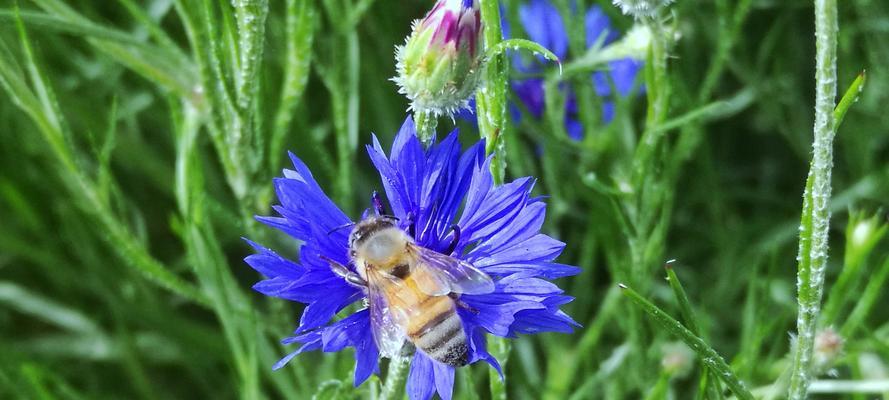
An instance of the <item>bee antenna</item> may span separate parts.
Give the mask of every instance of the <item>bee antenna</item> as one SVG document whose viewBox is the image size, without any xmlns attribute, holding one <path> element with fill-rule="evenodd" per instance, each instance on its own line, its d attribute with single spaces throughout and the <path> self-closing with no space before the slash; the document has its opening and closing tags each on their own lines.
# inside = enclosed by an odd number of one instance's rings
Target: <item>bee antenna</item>
<svg viewBox="0 0 889 400">
<path fill-rule="evenodd" d="M 349 222 L 349 223 L 338 226 L 332 229 L 327 232 L 327 235 L 329 235 L 335 232 L 344 228 L 350 227 L 355 225 L 355 223 L 353 222 Z"/>
</svg>

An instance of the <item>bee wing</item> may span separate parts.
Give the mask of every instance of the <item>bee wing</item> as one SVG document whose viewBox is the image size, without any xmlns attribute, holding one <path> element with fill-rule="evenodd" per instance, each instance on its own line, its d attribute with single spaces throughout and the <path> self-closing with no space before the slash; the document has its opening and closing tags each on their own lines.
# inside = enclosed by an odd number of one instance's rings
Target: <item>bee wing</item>
<svg viewBox="0 0 889 400">
<path fill-rule="evenodd" d="M 467 262 L 415 245 L 409 245 L 416 259 L 411 265 L 411 277 L 422 292 L 432 296 L 442 296 L 450 293 L 469 294 L 480 294 L 489 293 L 494 290 L 494 284 L 491 278 L 484 272 L 476 268 Z"/>
<path fill-rule="evenodd" d="M 386 276 L 369 268 L 367 275 L 368 300 L 370 311 L 371 324 L 373 336 L 380 353 L 384 357 L 392 358 L 399 355 L 405 340 L 404 327 L 411 316 L 411 310 L 404 306 L 405 302 L 403 297 L 411 294 L 403 281 Z"/>
</svg>

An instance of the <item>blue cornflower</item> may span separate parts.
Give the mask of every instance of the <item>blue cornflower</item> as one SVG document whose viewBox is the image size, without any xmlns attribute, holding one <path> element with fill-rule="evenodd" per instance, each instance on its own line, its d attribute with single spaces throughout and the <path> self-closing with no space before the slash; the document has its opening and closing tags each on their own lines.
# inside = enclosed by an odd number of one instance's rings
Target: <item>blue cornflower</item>
<svg viewBox="0 0 889 400">
<path fill-rule="evenodd" d="M 519 19 L 530 39 L 541 44 L 562 59 L 567 57 L 569 40 L 564 22 L 557 8 L 547 0 L 532 0 L 519 7 Z M 611 79 L 618 95 L 627 96 L 633 88 L 636 76 L 642 66 L 642 61 L 631 58 L 625 58 L 609 62 L 607 71 L 601 71 L 591 74 L 596 95 L 607 99 L 612 93 Z M 618 38 L 618 33 L 611 29 L 609 19 L 598 5 L 593 5 L 585 12 L 585 23 L 586 43 L 588 47 L 610 44 Z M 515 93 L 535 118 L 541 118 L 545 103 L 544 80 L 537 78 L 512 81 L 512 86 Z M 575 97 L 568 87 L 561 88 L 567 97 L 566 108 L 566 129 L 570 137 L 579 140 L 583 134 L 583 128 L 577 118 L 578 111 Z M 602 107 L 602 121 L 609 122 L 614 118 L 614 102 L 606 100 Z M 539 72 L 539 65 L 526 65 L 519 60 L 516 67 L 523 72 L 529 73 Z"/>
<path fill-rule="evenodd" d="M 519 6 L 519 20 L 530 39 L 540 44 L 551 51 L 562 60 L 566 59 L 568 54 L 569 40 L 565 24 L 557 8 L 547 0 L 532 0 Z M 612 96 L 612 82 L 619 96 L 627 96 L 632 90 L 638 73 L 642 66 L 642 61 L 632 58 L 624 58 L 609 62 L 607 70 L 593 73 L 591 78 L 597 95 L 605 99 L 602 106 L 601 117 L 604 122 L 610 122 L 614 116 L 614 102 L 607 99 Z M 589 48 L 595 45 L 606 46 L 619 38 L 618 32 L 611 29 L 609 19 L 598 5 L 593 5 L 585 12 L 585 23 L 586 43 Z M 534 118 L 540 118 L 543 114 L 545 106 L 545 94 L 544 79 L 537 77 L 512 80 L 511 86 L 515 94 Z M 571 138 L 578 140 L 583 137 L 583 128 L 578 118 L 579 111 L 574 93 L 564 84 L 561 89 L 566 97 L 565 112 L 565 120 L 566 130 Z M 542 72 L 541 65 L 535 60 L 528 62 L 520 57 L 515 57 L 513 64 L 516 70 L 525 75 L 538 75 Z M 504 19 L 502 23 L 505 38 L 510 36 L 510 27 Z M 468 113 L 461 113 L 461 117 L 474 121 L 474 116 Z M 514 119 L 519 119 L 521 115 L 514 106 L 512 113 Z"/>
<path fill-rule="evenodd" d="M 415 245 L 439 258 L 454 258 L 467 268 L 475 269 L 490 278 L 488 290 L 467 294 L 452 293 L 465 337 L 467 363 L 485 360 L 502 374 L 498 361 L 486 351 L 485 334 L 507 337 L 550 331 L 570 333 L 577 324 L 559 308 L 573 299 L 548 280 L 577 274 L 579 268 L 554 262 L 565 244 L 539 232 L 546 214 L 543 199 L 529 195 L 535 180 L 527 177 L 494 187 L 483 140 L 461 153 L 456 130 L 425 150 L 417 138 L 413 121 L 408 117 L 396 137 L 388 157 L 375 136 L 367 151 L 380 176 L 392 215 L 384 218 L 409 236 Z M 280 368 L 299 353 L 311 350 L 334 352 L 353 346 L 356 359 L 354 382 L 356 386 L 378 371 L 378 357 L 392 355 L 379 333 L 380 316 L 375 313 L 373 291 L 359 283 L 369 277 L 350 253 L 350 242 L 360 234 L 343 228 L 354 222 L 328 198 L 302 161 L 290 154 L 295 170 L 288 170 L 274 182 L 280 205 L 273 207 L 281 217 L 258 217 L 259 221 L 276 228 L 302 242 L 298 262 L 291 261 L 266 248 L 249 242 L 259 252 L 246 258 L 247 263 L 268 278 L 254 285 L 254 289 L 264 294 L 307 304 L 294 335 L 283 340 L 283 344 L 300 344 L 299 348 L 279 361 L 273 368 Z M 413 357 L 406 387 L 411 399 L 428 400 L 436 391 L 444 399 L 451 399 L 455 369 L 418 349 Z M 350 305 L 363 303 L 366 307 L 332 323 L 338 313 Z M 383 218 L 367 210 L 357 228 L 370 218 Z M 385 209 L 380 199 L 374 196 L 374 208 Z"/>
</svg>

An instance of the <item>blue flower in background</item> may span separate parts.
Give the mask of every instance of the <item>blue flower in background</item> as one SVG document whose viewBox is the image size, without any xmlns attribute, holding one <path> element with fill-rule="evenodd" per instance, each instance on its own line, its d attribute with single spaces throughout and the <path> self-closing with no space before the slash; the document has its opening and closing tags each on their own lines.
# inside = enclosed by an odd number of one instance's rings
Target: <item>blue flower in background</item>
<svg viewBox="0 0 889 400">
<path fill-rule="evenodd" d="M 566 59 L 568 54 L 569 40 L 565 24 L 557 8 L 547 0 L 532 0 L 519 6 L 519 20 L 530 39 L 544 46 L 561 59 Z M 614 116 L 614 102 L 607 99 L 612 96 L 612 82 L 619 96 L 625 96 L 631 93 L 638 73 L 642 66 L 642 61 L 631 58 L 626 58 L 609 62 L 607 70 L 593 73 L 592 80 L 596 94 L 604 99 L 601 118 L 606 122 L 610 122 Z M 595 5 L 586 10 L 585 19 L 586 43 L 589 48 L 597 44 L 603 46 L 614 42 L 620 35 L 610 27 L 610 21 L 599 6 Z M 534 118 L 540 118 L 543 114 L 545 106 L 545 95 L 544 80 L 540 78 L 514 79 L 511 84 L 513 91 Z M 577 141 L 583 137 L 583 128 L 578 118 L 579 112 L 575 96 L 567 86 L 561 87 L 567 97 L 565 122 L 568 135 Z M 542 65 L 535 59 L 530 62 L 515 56 L 513 64 L 516 70 L 524 74 L 542 73 Z M 503 26 L 504 37 L 510 37 L 510 28 L 504 19 Z M 521 114 L 513 108 L 513 118 L 518 119 Z M 465 113 L 460 116 L 473 119 Z"/>
<path fill-rule="evenodd" d="M 541 199 L 529 195 L 535 181 L 527 176 L 495 188 L 484 151 L 484 142 L 478 142 L 462 154 L 456 131 L 425 151 L 417 137 L 413 121 L 408 117 L 395 139 L 390 154 L 386 155 L 377 139 L 367 149 L 373 163 L 379 172 L 391 212 L 390 222 L 410 236 L 414 244 L 436 257 L 456 259 L 464 266 L 483 272 L 492 282 L 488 290 L 475 294 L 449 293 L 455 302 L 467 346 L 466 362 L 486 361 L 500 372 L 499 364 L 486 350 L 485 334 L 507 337 L 550 331 L 570 333 L 577 324 L 558 308 L 573 300 L 548 280 L 577 274 L 578 268 L 554 262 L 565 244 L 539 232 L 545 218 L 545 205 Z M 354 282 L 365 276 L 350 251 L 350 240 L 356 236 L 341 228 L 354 225 L 352 220 L 328 198 L 303 162 L 291 154 L 295 170 L 284 170 L 284 176 L 273 181 L 280 205 L 273 207 L 281 217 L 258 217 L 259 221 L 282 231 L 301 242 L 298 261 L 291 261 L 260 245 L 249 242 L 259 252 L 246 258 L 247 263 L 268 278 L 256 284 L 253 288 L 263 294 L 306 304 L 299 326 L 292 336 L 283 340 L 283 344 L 300 344 L 299 348 L 279 361 L 273 368 L 280 368 L 299 353 L 312 350 L 334 352 L 353 346 L 356 359 L 354 382 L 356 386 L 378 371 L 378 358 L 390 355 L 379 337 L 379 316 L 375 318 L 373 289 Z M 436 391 L 443 399 L 451 399 L 455 367 L 438 361 L 419 348 L 414 354 L 406 389 L 411 399 L 429 400 Z M 363 309 L 336 321 L 335 315 L 354 303 Z M 383 208 L 378 198 L 374 198 L 377 210 Z"/>
<path fill-rule="evenodd" d="M 569 42 L 567 31 L 562 18 L 556 7 L 546 0 L 532 0 L 519 8 L 519 19 L 530 39 L 541 44 L 562 59 L 567 57 Z M 593 84 L 597 95 L 607 99 L 612 93 L 611 79 L 618 94 L 622 96 L 628 95 L 632 90 L 636 76 L 642 65 L 640 60 L 628 58 L 609 62 L 607 71 L 596 72 L 592 76 Z M 600 7 L 594 4 L 585 12 L 585 23 L 586 43 L 589 48 L 596 44 L 606 45 L 618 39 L 618 33 L 611 29 L 609 20 Z M 543 79 L 537 78 L 514 81 L 512 85 L 514 91 L 535 118 L 539 118 L 543 113 L 545 100 Z M 566 104 L 566 130 L 573 139 L 580 139 L 583 134 L 582 126 L 577 119 L 578 109 L 573 93 L 567 88 L 563 88 L 568 98 Z M 609 123 L 614 118 L 614 102 L 606 100 L 603 105 L 602 120 Z M 539 65 L 526 65 L 520 61 L 515 66 L 522 72 L 539 72 Z"/>
</svg>

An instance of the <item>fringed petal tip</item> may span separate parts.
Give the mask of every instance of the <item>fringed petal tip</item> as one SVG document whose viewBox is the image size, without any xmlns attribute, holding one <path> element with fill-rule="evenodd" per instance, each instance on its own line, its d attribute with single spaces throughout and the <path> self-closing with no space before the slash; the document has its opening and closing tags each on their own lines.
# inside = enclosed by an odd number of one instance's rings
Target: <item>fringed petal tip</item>
<svg viewBox="0 0 889 400">
<path fill-rule="evenodd" d="M 494 289 L 490 293 L 460 296 L 461 302 L 468 307 L 458 309 L 470 349 L 470 363 L 483 360 L 495 368 L 502 379 L 503 371 L 497 360 L 486 350 L 485 335 L 513 338 L 519 335 L 543 332 L 569 332 L 580 326 L 559 308 L 573 299 L 548 280 L 578 274 L 580 268 L 555 262 L 566 245 L 540 232 L 545 218 L 545 204 L 540 197 L 530 196 L 536 180 L 527 177 L 494 187 L 483 140 L 461 153 L 456 130 L 426 149 L 418 142 L 412 118 L 407 118 L 396 136 L 388 155 L 375 135 L 367 148 L 369 157 L 379 173 L 389 211 L 400 220 L 401 228 L 413 233 L 416 244 L 442 253 L 457 239 L 455 250 L 450 255 L 472 264 L 494 279 Z M 273 368 L 281 368 L 301 352 L 316 350 L 331 352 L 353 346 L 356 360 L 354 382 L 357 386 L 379 371 L 379 352 L 372 333 L 374 329 L 367 308 L 332 323 L 337 313 L 365 297 L 364 291 L 351 285 L 332 271 L 327 258 L 354 270 L 349 254 L 348 232 L 335 229 L 352 222 L 324 193 L 305 164 L 291 153 L 294 169 L 285 171 L 274 183 L 280 205 L 273 207 L 280 216 L 256 217 L 258 221 L 288 234 L 301 242 L 298 262 L 291 261 L 248 239 L 244 239 L 257 253 L 244 258 L 248 264 L 268 278 L 253 286 L 261 293 L 307 304 L 294 335 L 284 340 L 284 344 L 300 344 L 300 348 L 282 358 Z M 427 400 L 437 393 L 442 399 L 451 400 L 455 369 L 435 361 L 418 351 L 413 358 L 407 390 L 411 400 Z"/>
</svg>

